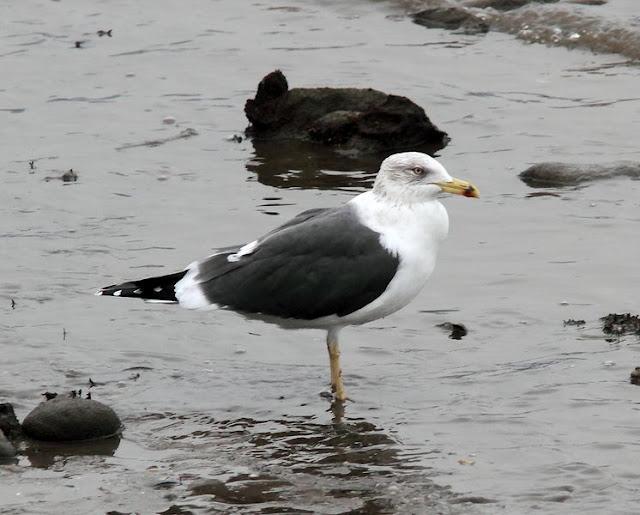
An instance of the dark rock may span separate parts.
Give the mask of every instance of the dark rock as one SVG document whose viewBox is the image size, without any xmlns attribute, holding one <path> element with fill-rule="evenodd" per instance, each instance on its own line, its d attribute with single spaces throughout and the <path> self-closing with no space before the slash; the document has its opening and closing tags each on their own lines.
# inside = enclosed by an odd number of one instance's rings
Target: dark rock
<svg viewBox="0 0 640 515">
<path fill-rule="evenodd" d="M 48 441 L 67 441 L 103 438 L 117 434 L 121 431 L 122 426 L 119 418 L 111 408 L 97 401 L 75 397 L 58 397 L 40 404 L 26 416 L 23 422 L 22 428 L 25 434 L 31 438 Z"/>
<path fill-rule="evenodd" d="M 16 456 L 16 450 L 11 443 L 0 430 L 0 464 L 9 461 L 9 462 L 14 461 L 14 457 Z"/>
<path fill-rule="evenodd" d="M 635 367 L 635 368 L 630 374 L 630 383 L 637 385 L 640 385 L 640 367 Z"/>
<path fill-rule="evenodd" d="M 255 98 L 246 101 L 245 113 L 251 125 L 246 130 L 247 135 L 259 140 L 276 141 L 295 140 L 319 143 L 349 153 L 369 153 L 412 148 L 428 148 L 432 153 L 446 146 L 449 140 L 448 135 L 432 124 L 423 109 L 405 97 L 391 95 L 372 89 L 342 88 L 299 88 L 289 89 L 287 81 L 281 71 L 277 70 L 261 79 Z"/>
<path fill-rule="evenodd" d="M 516 9 L 532 3 L 540 4 L 541 3 L 547 4 L 548 3 L 556 3 L 560 0 L 470 0 L 466 2 L 464 6 L 480 8 L 491 8 L 502 11 L 506 11 Z"/>
<path fill-rule="evenodd" d="M 415 23 L 428 28 L 436 28 L 459 31 L 468 34 L 482 34 L 488 32 L 490 28 L 490 24 L 481 17 L 466 8 L 452 5 L 439 6 L 431 7 L 411 15 L 414 22 Z"/>
<path fill-rule="evenodd" d="M 446 322 L 437 325 L 437 327 L 441 328 L 447 331 L 451 331 L 449 338 L 457 340 L 461 340 L 468 333 L 466 328 L 463 324 L 459 324 L 455 323 Z"/>
<path fill-rule="evenodd" d="M 628 162 L 601 165 L 595 164 L 584 164 L 586 165 L 555 162 L 546 162 L 533 165 L 518 175 L 530 187 L 545 187 L 574 186 L 586 182 L 625 176 L 637 179 L 640 178 L 640 163 Z"/>
<path fill-rule="evenodd" d="M 563 321 L 563 325 L 566 326 L 583 326 L 586 324 L 585 320 L 581 320 L 569 319 Z"/>
<path fill-rule="evenodd" d="M 0 433 L 4 434 L 8 439 L 13 440 L 20 437 L 22 434 L 22 430 L 19 422 L 15 414 L 13 407 L 10 403 L 0 403 Z"/>
<path fill-rule="evenodd" d="M 610 314 L 600 319 L 603 323 L 603 332 L 607 334 L 620 336 L 630 334 L 635 334 L 640 335 L 640 317 L 637 315 L 632 315 L 628 313 L 626 314 Z"/>
</svg>

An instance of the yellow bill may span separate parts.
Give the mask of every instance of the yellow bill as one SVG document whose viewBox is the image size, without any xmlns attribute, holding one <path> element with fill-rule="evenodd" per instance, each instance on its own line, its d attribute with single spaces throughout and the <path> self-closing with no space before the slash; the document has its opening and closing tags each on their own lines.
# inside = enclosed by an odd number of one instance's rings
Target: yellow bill
<svg viewBox="0 0 640 515">
<path fill-rule="evenodd" d="M 472 184 L 470 182 L 454 178 L 450 181 L 446 182 L 442 182 L 436 183 L 441 188 L 443 192 L 460 195 L 468 197 L 479 198 L 479 192 L 477 188 Z"/>
</svg>

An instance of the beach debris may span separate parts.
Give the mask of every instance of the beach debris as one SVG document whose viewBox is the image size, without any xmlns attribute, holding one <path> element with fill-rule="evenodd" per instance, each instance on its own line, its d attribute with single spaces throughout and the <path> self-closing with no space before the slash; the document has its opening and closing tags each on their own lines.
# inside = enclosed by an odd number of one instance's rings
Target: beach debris
<svg viewBox="0 0 640 515">
<path fill-rule="evenodd" d="M 450 332 L 449 339 L 460 340 L 465 336 L 466 336 L 468 332 L 466 328 L 463 324 L 444 322 L 435 326 Z"/>
<path fill-rule="evenodd" d="M 59 395 L 55 392 L 51 392 L 47 391 L 43 393 L 40 395 L 44 396 L 46 401 L 52 400 L 53 399 L 57 397 Z"/>
<path fill-rule="evenodd" d="M 78 179 L 78 174 L 73 169 L 69 169 L 68 171 L 58 176 L 47 176 L 43 179 L 46 181 L 56 180 L 60 180 L 63 182 L 76 182 Z"/>
<path fill-rule="evenodd" d="M 583 326 L 586 324 L 585 320 L 568 319 L 563 321 L 563 326 L 576 326 L 578 327 Z"/>
<path fill-rule="evenodd" d="M 602 329 L 605 334 L 621 336 L 632 334 L 640 335 L 640 317 L 637 315 L 633 315 L 629 313 L 624 314 L 609 314 L 601 318 L 603 324 Z"/>
<path fill-rule="evenodd" d="M 15 309 L 16 305 L 15 299 L 11 298 L 11 308 L 14 309 Z"/>
<path fill-rule="evenodd" d="M 112 29 L 104 30 L 103 31 L 102 29 L 97 31 L 97 35 L 100 37 L 106 36 L 111 37 L 112 37 Z"/>
<path fill-rule="evenodd" d="M 134 143 L 121 145 L 121 146 L 116 148 L 116 150 L 125 150 L 131 148 L 141 147 L 145 146 L 150 147 L 156 147 L 166 143 L 178 140 L 190 138 L 194 136 L 198 135 L 198 133 L 195 129 L 191 128 L 186 128 L 176 135 L 168 137 L 145 141 L 141 143 Z"/>
<path fill-rule="evenodd" d="M 27 163 L 29 163 L 30 170 L 35 170 L 35 161 L 33 160 L 31 160 Z"/>
</svg>

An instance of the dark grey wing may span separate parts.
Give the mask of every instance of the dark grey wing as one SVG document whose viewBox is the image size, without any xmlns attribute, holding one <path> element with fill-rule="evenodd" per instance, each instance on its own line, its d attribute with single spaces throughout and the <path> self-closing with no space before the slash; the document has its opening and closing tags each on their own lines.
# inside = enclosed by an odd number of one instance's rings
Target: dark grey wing
<svg viewBox="0 0 640 515">
<path fill-rule="evenodd" d="M 309 320 L 333 314 L 344 316 L 365 306 L 382 294 L 396 273 L 399 260 L 381 246 L 378 233 L 361 224 L 352 208 L 348 205 L 337 209 L 313 210 L 301 214 L 261 239 L 252 253 L 228 260 L 233 252 L 218 254 L 198 264 L 199 273 L 196 279 L 205 295 L 210 302 L 242 312 Z"/>
</svg>

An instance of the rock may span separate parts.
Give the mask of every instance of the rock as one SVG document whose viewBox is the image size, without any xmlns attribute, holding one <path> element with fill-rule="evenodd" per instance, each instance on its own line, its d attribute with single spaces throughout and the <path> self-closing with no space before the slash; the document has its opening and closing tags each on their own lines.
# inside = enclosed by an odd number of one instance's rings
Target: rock
<svg viewBox="0 0 640 515">
<path fill-rule="evenodd" d="M 0 433 L 0 463 L 8 461 L 12 461 L 16 454 L 16 450 L 11 443 L 7 438 L 1 430 Z"/>
<path fill-rule="evenodd" d="M 603 327 L 602 329 L 605 334 L 615 335 L 620 336 L 630 334 L 635 334 L 640 335 L 640 317 L 637 315 L 633 315 L 629 313 L 624 314 L 610 314 L 600 319 L 603 323 Z"/>
<path fill-rule="evenodd" d="M 482 34 L 488 32 L 490 27 L 489 23 L 481 17 L 468 9 L 462 7 L 450 5 L 439 6 L 431 7 L 411 15 L 414 22 L 415 23 L 428 28 L 436 28 L 459 31 L 468 34 Z"/>
<path fill-rule="evenodd" d="M 530 187 L 544 187 L 575 186 L 585 182 L 620 177 L 640 178 L 640 163 L 626 162 L 600 165 L 596 164 L 575 164 L 556 162 L 544 162 L 532 166 L 519 174 L 520 179 Z"/>
<path fill-rule="evenodd" d="M 492 8 L 501 11 L 506 11 L 516 9 L 532 3 L 556 3 L 560 0 L 470 0 L 466 2 L 464 6 L 480 8 Z"/>
<path fill-rule="evenodd" d="M 585 325 L 586 324 L 585 320 L 568 319 L 563 321 L 563 325 L 566 326 L 575 326 L 580 327 Z"/>
<path fill-rule="evenodd" d="M 121 431 L 122 425 L 116 413 L 109 407 L 95 400 L 69 397 L 58 397 L 40 404 L 26 416 L 23 422 L 22 428 L 25 434 L 31 438 L 48 441 L 67 441 L 103 438 L 117 434 Z"/>
<path fill-rule="evenodd" d="M 247 100 L 244 111 L 250 123 L 245 133 L 257 140 L 279 141 L 290 140 L 315 142 L 349 153 L 370 153 L 406 149 L 428 148 L 432 153 L 442 148 L 450 141 L 447 134 L 436 127 L 426 115 L 423 109 L 405 97 L 391 95 L 372 89 L 342 88 L 299 88 L 289 89 L 286 77 L 277 69 L 263 78 L 258 86 L 255 98 Z"/>
<path fill-rule="evenodd" d="M 22 434 L 21 426 L 15 415 L 13 407 L 10 403 L 0 403 L 0 433 L 4 434 L 8 439 L 13 440 L 20 437 Z"/>
<path fill-rule="evenodd" d="M 630 374 L 630 382 L 631 384 L 640 385 L 640 367 L 635 367 L 635 368 Z"/>
</svg>

